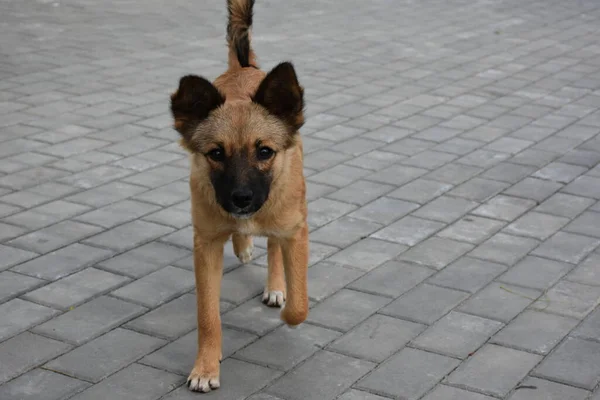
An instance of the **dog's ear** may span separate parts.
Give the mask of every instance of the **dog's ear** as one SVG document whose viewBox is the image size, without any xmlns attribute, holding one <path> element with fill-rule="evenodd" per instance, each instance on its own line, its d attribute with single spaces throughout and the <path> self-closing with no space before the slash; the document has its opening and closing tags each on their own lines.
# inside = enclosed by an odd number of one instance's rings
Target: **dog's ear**
<svg viewBox="0 0 600 400">
<path fill-rule="evenodd" d="M 179 84 L 178 90 L 171 95 L 171 110 L 174 120 L 174 127 L 182 136 L 186 141 L 190 140 L 193 133 L 193 128 L 199 123 L 208 117 L 209 113 L 223 104 L 225 99 L 214 86 L 207 79 L 194 75 L 189 75 L 181 78 Z"/>
<path fill-rule="evenodd" d="M 298 81 L 293 65 L 289 62 L 283 62 L 272 69 L 262 81 L 252 99 L 256 103 L 266 108 L 268 112 L 282 120 L 295 132 L 304 124 L 304 117 L 303 113 L 304 107 L 303 90 Z"/>
</svg>

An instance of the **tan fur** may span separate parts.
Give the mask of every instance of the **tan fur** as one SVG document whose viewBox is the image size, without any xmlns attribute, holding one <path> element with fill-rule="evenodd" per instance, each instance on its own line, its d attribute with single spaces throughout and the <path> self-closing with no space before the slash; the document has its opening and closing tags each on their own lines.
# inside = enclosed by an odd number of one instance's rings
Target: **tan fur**
<svg viewBox="0 0 600 400">
<path fill-rule="evenodd" d="M 221 355 L 221 327 L 219 303 L 224 244 L 232 236 L 235 254 L 239 255 L 252 245 L 252 236 L 268 236 L 268 274 L 266 290 L 281 291 L 287 298 L 280 318 L 289 325 L 299 325 L 308 316 L 307 271 L 309 257 L 306 194 L 306 189 L 303 171 L 303 152 L 301 138 L 284 122 L 251 100 L 266 74 L 257 68 L 242 68 L 235 58 L 236 54 L 230 40 L 229 69 L 214 81 L 214 85 L 225 99 L 224 103 L 212 112 L 209 117 L 197 123 L 185 113 L 185 107 L 175 116 L 175 126 L 184 136 L 181 143 L 190 153 L 190 180 L 192 219 L 194 230 L 194 266 L 196 282 L 198 333 L 198 356 L 188 379 L 193 390 L 208 391 L 219 386 L 219 362 Z M 205 155 L 219 143 L 227 152 L 254 146 L 258 140 L 276 151 L 276 156 L 259 167 L 270 170 L 272 179 L 268 198 L 259 210 L 248 219 L 236 219 L 225 211 L 217 201 L 211 178 L 211 171 L 221 167 Z M 250 49 L 250 65 L 256 65 L 255 53 Z M 232 5 L 240 8 L 246 0 L 233 0 Z M 178 98 L 175 92 L 171 99 Z M 304 119 L 299 114 L 297 120 Z"/>
</svg>

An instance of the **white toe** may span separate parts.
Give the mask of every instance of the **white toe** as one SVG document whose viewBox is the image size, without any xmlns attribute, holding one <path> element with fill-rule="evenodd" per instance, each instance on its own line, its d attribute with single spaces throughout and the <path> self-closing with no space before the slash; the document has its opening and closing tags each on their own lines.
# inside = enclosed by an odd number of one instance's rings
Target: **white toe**
<svg viewBox="0 0 600 400">
<path fill-rule="evenodd" d="M 252 245 L 245 249 L 239 252 L 238 256 L 239 260 L 243 263 L 245 263 L 249 262 L 252 258 L 254 247 L 253 243 Z"/>
<path fill-rule="evenodd" d="M 279 307 L 283 306 L 285 300 L 284 295 L 282 291 L 271 291 L 265 290 L 263 294 L 263 303 L 267 304 L 268 306 Z"/>
</svg>

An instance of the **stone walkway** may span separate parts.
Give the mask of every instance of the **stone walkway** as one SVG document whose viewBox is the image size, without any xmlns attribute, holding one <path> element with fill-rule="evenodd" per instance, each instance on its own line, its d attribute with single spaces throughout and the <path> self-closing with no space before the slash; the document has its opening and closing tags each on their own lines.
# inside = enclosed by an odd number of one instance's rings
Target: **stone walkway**
<svg viewBox="0 0 600 400">
<path fill-rule="evenodd" d="M 288 1 L 256 0 L 254 46 L 265 70 L 284 60 L 292 60 L 306 89 L 308 120 L 303 129 L 311 227 L 310 319 L 295 331 L 281 325 L 277 311 L 259 303 L 266 272 L 265 241 L 260 239 L 257 258 L 241 267 L 227 247 L 222 295 L 224 342 L 221 389 L 208 395 L 190 393 L 183 385 L 196 353 L 187 156 L 179 149 L 168 111 L 168 98 L 183 73 L 198 73 L 214 79 L 225 68 L 225 1 L 93 0 L 1 0 L 0 13 L 0 400 L 108 399 L 341 400 L 423 399 L 428 400 L 600 400 L 600 185 L 600 3 L 595 0 L 460 0 Z"/>
</svg>

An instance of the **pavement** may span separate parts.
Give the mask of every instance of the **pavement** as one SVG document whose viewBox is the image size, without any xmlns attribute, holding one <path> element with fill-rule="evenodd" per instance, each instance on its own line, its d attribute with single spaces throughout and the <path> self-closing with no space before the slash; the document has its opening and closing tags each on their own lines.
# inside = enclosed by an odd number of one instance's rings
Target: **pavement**
<svg viewBox="0 0 600 400">
<path fill-rule="evenodd" d="M 225 2 L 134 0 L 1 0 L 0 15 L 0 400 L 110 399 L 341 400 L 579 400 L 600 400 L 600 44 L 600 4 L 595 0 L 456 0 L 290 1 L 256 0 L 253 42 L 263 69 L 285 60 L 293 60 L 306 93 L 307 122 L 303 129 L 311 234 L 309 281 L 311 311 L 307 322 L 294 331 L 281 324 L 278 310 L 264 307 L 259 300 L 266 277 L 265 239 L 259 239 L 253 262 L 240 266 L 229 244 L 226 250 L 221 306 L 224 337 L 221 389 L 205 395 L 188 392 L 184 384 L 197 350 L 187 159 L 172 127 L 167 102 L 181 75 L 193 72 L 214 79 L 225 67 Z"/>
</svg>

